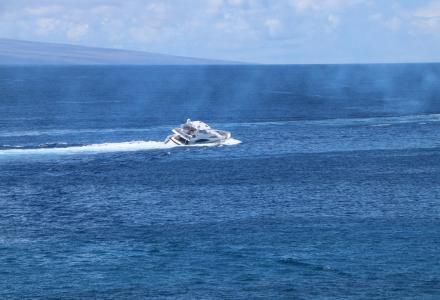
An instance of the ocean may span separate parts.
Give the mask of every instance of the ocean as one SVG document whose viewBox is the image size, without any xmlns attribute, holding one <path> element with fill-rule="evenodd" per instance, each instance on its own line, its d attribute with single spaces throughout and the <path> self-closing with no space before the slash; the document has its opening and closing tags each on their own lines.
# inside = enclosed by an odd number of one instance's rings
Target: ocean
<svg viewBox="0 0 440 300">
<path fill-rule="evenodd" d="M 0 67 L 0 299 L 347 299 L 439 299 L 440 289 L 440 64 L 380 64 L 376 65 L 208 66 L 71 66 Z M 171 147 L 162 143 L 171 130 L 188 119 L 205 121 L 215 128 L 231 131 L 235 142 L 228 145 L 209 147 Z"/>
</svg>

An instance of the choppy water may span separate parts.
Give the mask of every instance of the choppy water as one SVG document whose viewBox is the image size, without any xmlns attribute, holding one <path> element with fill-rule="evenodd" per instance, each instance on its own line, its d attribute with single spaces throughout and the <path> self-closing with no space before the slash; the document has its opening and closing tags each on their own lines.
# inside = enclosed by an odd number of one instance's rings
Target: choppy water
<svg viewBox="0 0 440 300">
<path fill-rule="evenodd" d="M 440 295 L 440 65 L 320 66 L 134 67 L 0 67 L 0 298 L 38 298 L 111 298 L 205 299 L 416 298 L 437 299 Z M 219 147 L 170 147 L 161 143 L 171 128 L 189 118 L 205 120 L 214 127 L 231 131 L 237 142 Z"/>
</svg>

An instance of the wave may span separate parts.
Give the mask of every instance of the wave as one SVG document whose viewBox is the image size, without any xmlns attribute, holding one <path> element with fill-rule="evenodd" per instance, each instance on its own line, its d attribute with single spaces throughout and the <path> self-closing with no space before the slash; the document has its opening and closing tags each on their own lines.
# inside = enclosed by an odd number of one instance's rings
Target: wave
<svg viewBox="0 0 440 300">
<path fill-rule="evenodd" d="M 385 127 L 393 125 L 391 124 L 385 123 L 383 124 L 376 124 L 370 125 L 373 127 Z"/>
<path fill-rule="evenodd" d="M 17 137 L 36 136 L 40 136 L 44 135 L 51 136 L 56 136 L 72 134 L 87 133 L 106 133 L 129 132 L 146 132 L 151 130 L 151 128 L 114 128 L 112 129 L 60 129 L 38 130 L 16 131 L 0 131 L 0 137 Z M 162 129 L 159 127 L 155 129 Z"/>
<path fill-rule="evenodd" d="M 394 116 L 371 117 L 359 118 L 336 119 L 305 121 L 305 123 L 309 124 L 332 125 L 364 125 L 369 126 L 384 127 L 393 125 L 417 123 L 418 124 L 425 123 L 433 123 L 440 122 L 440 114 L 418 114 L 416 115 Z"/>
<path fill-rule="evenodd" d="M 65 145 L 61 147 L 49 147 L 45 145 L 41 145 L 35 148 L 19 148 L 0 150 L 0 156 L 5 155 L 31 155 L 58 154 L 63 155 L 87 153 L 96 153 L 119 152 L 124 152 L 141 151 L 152 150 L 169 149 L 179 147 L 195 147 L 220 146 L 216 144 L 204 144 L 185 146 L 180 146 L 172 144 L 165 144 L 164 142 L 154 141 L 132 141 L 128 142 L 106 143 L 97 144 L 81 145 L 71 146 Z M 219 145 L 236 145 L 242 142 L 232 138 Z"/>
<path fill-rule="evenodd" d="M 364 117 L 354 118 L 339 118 L 327 119 L 305 120 L 268 121 L 233 123 L 226 123 L 221 126 L 225 128 L 238 127 L 246 127 L 269 126 L 301 125 L 342 126 L 350 126 L 354 125 L 365 126 L 374 126 L 381 127 L 390 126 L 396 124 L 405 124 L 416 123 L 422 125 L 429 123 L 435 123 L 440 122 L 440 114 L 419 114 L 415 115 L 393 116 Z"/>
<path fill-rule="evenodd" d="M 349 118 L 319 119 L 313 120 L 297 120 L 275 121 L 236 122 L 228 123 L 212 123 L 214 127 L 232 128 L 239 127 L 274 126 L 297 125 L 310 125 L 339 126 L 364 125 L 368 126 L 381 127 L 390 126 L 396 124 L 416 123 L 422 125 L 434 122 L 440 122 L 440 114 L 418 114 L 416 115 L 392 116 Z M 80 134 L 85 133 L 89 134 L 124 133 L 134 133 L 156 131 L 166 131 L 176 125 L 162 125 L 153 127 L 137 128 L 126 128 L 76 129 L 58 129 L 36 130 L 20 130 L 16 131 L 6 130 L 0 130 L 0 137 L 10 138 L 8 137 L 47 136 L 60 136 L 72 134 Z"/>
<path fill-rule="evenodd" d="M 321 265 L 307 262 L 306 260 L 302 260 L 287 256 L 286 256 L 279 258 L 278 262 L 285 265 L 309 269 L 315 271 L 319 271 L 330 272 L 346 277 L 351 277 L 352 275 L 343 271 L 336 269 L 333 268 L 327 265 Z"/>
</svg>

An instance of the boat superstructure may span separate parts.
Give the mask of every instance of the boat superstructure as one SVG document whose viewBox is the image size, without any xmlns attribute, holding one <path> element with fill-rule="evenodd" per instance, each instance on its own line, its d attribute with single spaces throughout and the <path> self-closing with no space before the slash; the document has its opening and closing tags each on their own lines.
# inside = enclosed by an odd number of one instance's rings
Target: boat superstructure
<svg viewBox="0 0 440 300">
<path fill-rule="evenodd" d="M 180 127 L 172 129 L 173 133 L 166 138 L 165 143 L 169 143 L 171 142 L 180 145 L 205 144 L 209 144 L 216 143 L 220 144 L 224 142 L 231 137 L 231 132 L 214 129 L 205 123 L 200 121 L 191 121 L 189 118 L 184 125 L 183 123 Z"/>
</svg>

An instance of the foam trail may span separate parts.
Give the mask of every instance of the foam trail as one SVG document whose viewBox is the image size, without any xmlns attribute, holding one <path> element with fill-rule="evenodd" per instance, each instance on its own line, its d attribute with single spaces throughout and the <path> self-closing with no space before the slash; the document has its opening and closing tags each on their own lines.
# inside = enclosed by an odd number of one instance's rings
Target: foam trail
<svg viewBox="0 0 440 300">
<path fill-rule="evenodd" d="M 223 143 L 223 145 L 236 145 L 241 143 L 241 141 L 233 138 L 229 138 L 228 140 Z"/>
<path fill-rule="evenodd" d="M 211 144 L 197 144 L 185 146 L 183 147 L 208 147 L 224 145 L 230 146 L 231 145 L 236 145 L 241 143 L 241 141 L 233 138 L 229 138 L 229 139 L 222 143 L 220 145 L 215 143 Z"/>
<path fill-rule="evenodd" d="M 46 148 L 24 149 L 9 149 L 0 151 L 0 156 L 5 155 L 25 155 L 54 154 L 63 155 L 87 153 L 97 153 L 120 152 L 142 151 L 153 150 L 168 149 L 178 147 L 187 147 L 189 146 L 180 146 L 173 144 L 165 144 L 164 142 L 154 141 L 132 141 L 130 142 L 108 143 L 84 145 L 85 146 L 77 146 L 58 148 Z M 231 138 L 221 145 L 235 145 L 241 143 L 241 141 Z M 217 144 L 202 144 L 198 145 L 191 145 L 189 147 L 198 146 L 196 147 L 205 146 L 217 146 Z"/>
</svg>

